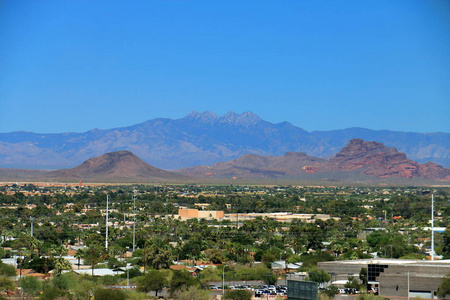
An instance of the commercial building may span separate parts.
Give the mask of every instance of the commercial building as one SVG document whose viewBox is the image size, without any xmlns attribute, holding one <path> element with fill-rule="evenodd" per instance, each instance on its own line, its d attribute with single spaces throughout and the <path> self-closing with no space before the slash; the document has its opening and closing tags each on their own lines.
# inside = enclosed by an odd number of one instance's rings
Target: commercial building
<svg viewBox="0 0 450 300">
<path fill-rule="evenodd" d="M 437 260 L 433 261 L 415 260 L 387 259 L 364 259 L 362 260 L 319 262 L 317 268 L 322 269 L 331 274 L 331 280 L 333 285 L 342 286 L 347 282 L 349 275 L 358 278 L 362 267 L 367 269 L 369 287 L 377 290 L 379 295 L 392 299 L 401 299 L 418 297 L 426 299 L 437 299 L 437 291 L 444 277 L 450 273 L 450 260 Z"/>
<path fill-rule="evenodd" d="M 332 217 L 328 214 L 297 214 L 289 212 L 278 212 L 274 213 L 241 213 L 225 214 L 225 219 L 233 221 L 238 221 L 253 220 L 259 217 L 262 218 L 267 218 L 281 222 L 291 222 L 295 220 L 299 220 L 303 222 L 308 222 L 312 223 L 316 220 L 321 220 L 325 221 L 329 219 L 334 219 L 338 220 L 341 218 Z"/>
<path fill-rule="evenodd" d="M 210 220 L 217 219 L 223 219 L 224 217 L 224 212 L 222 211 L 216 211 L 202 210 L 194 209 L 180 208 L 178 211 L 178 215 L 173 216 L 182 220 L 193 219 L 193 218 Z"/>
</svg>

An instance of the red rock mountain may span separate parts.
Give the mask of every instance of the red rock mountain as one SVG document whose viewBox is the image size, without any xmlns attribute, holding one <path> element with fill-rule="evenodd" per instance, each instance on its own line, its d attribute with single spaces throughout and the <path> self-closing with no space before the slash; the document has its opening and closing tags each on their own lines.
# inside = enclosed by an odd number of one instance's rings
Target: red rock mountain
<svg viewBox="0 0 450 300">
<path fill-rule="evenodd" d="M 446 169 L 441 166 L 431 162 L 421 165 L 414 161 L 408 159 L 404 153 L 398 152 L 396 148 L 387 147 L 380 143 L 376 142 L 366 142 L 361 139 L 352 139 L 341 151 L 324 166 L 327 169 L 346 171 L 352 171 L 356 170 L 363 174 L 383 178 L 393 177 L 406 178 L 424 178 L 438 180 L 450 180 L 450 169 Z"/>
<path fill-rule="evenodd" d="M 357 170 L 364 174 L 379 177 L 401 177 L 406 178 L 419 177 L 419 165 L 418 163 L 408 159 L 404 153 L 400 153 L 394 148 L 386 147 L 382 144 L 377 142 L 366 142 L 360 139 L 353 139 L 333 158 L 329 162 L 326 167 L 330 169 L 336 169 L 342 171 L 350 171 Z"/>
<path fill-rule="evenodd" d="M 129 151 L 118 151 L 109 153 L 96 157 L 88 159 L 80 165 L 71 169 L 65 169 L 54 171 L 49 173 L 50 177 L 82 179 L 111 180 L 118 181 L 122 180 L 125 182 L 134 181 L 163 180 L 170 179 L 185 179 L 185 177 L 180 175 L 162 170 L 152 166 L 146 163 Z"/>
<path fill-rule="evenodd" d="M 315 178 L 331 176 L 339 178 L 339 174 L 349 174 L 364 175 L 382 178 L 419 178 L 437 180 L 450 181 L 450 170 L 431 162 L 421 165 L 407 158 L 404 153 L 398 152 L 396 148 L 387 147 L 378 142 L 367 142 L 360 139 L 352 139 L 337 155 L 328 161 L 322 159 L 309 156 L 303 153 L 297 153 L 289 152 L 280 157 L 249 154 L 243 156 L 235 160 L 219 163 L 209 166 L 203 166 L 181 169 L 176 172 L 186 175 L 199 177 L 240 178 L 253 178 L 304 177 L 308 173 L 315 173 Z"/>
</svg>

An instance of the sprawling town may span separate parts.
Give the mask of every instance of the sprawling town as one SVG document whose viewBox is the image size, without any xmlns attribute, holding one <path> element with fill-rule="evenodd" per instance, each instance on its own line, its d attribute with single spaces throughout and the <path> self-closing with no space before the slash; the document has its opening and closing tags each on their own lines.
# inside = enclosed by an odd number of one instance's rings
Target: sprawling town
<svg viewBox="0 0 450 300">
<path fill-rule="evenodd" d="M 450 189 L 446 187 L 283 186 L 199 185 L 126 185 L 23 183 L 8 182 L 0 185 L 1 275 L 1 292 L 4 298 L 39 299 L 295 299 L 295 292 L 301 290 L 304 299 L 355 297 L 371 299 L 441 298 L 450 295 Z"/>
</svg>

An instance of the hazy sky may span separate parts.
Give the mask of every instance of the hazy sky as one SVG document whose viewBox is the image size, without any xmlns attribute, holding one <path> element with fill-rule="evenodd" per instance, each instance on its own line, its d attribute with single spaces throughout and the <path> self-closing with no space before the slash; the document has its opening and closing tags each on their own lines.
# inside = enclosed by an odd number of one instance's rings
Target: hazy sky
<svg viewBox="0 0 450 300">
<path fill-rule="evenodd" d="M 424 132 L 450 132 L 450 0 L 286 1 L 180 1 L 155 1 L 5 0 L 0 2 L 0 133 L 21 130 L 46 133 L 74 131 L 81 132 L 96 128 L 105 129 L 125 126 L 160 117 L 181 118 L 193 110 L 202 111 L 208 110 L 220 115 L 232 110 L 238 113 L 250 111 L 273 123 L 288 121 L 309 131 L 355 127 Z"/>
</svg>

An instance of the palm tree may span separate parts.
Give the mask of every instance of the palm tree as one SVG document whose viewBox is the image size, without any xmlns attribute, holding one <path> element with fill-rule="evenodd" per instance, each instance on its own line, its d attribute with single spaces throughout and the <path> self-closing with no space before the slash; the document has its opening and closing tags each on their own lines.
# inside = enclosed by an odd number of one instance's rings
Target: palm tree
<svg viewBox="0 0 450 300">
<path fill-rule="evenodd" d="M 55 265 L 55 269 L 57 273 L 57 274 L 61 274 L 62 270 L 72 270 L 72 266 L 70 262 L 67 260 L 61 257 L 58 257 L 54 259 Z"/>
<path fill-rule="evenodd" d="M 86 253 L 86 248 L 82 248 L 78 249 L 74 256 L 74 257 L 78 259 L 78 264 L 77 262 L 78 268 L 79 270 L 80 268 L 80 259 L 85 257 Z"/>
<path fill-rule="evenodd" d="M 84 257 L 85 261 L 89 261 L 91 263 L 92 271 L 92 276 L 94 276 L 94 267 L 97 263 L 106 259 L 107 255 L 105 248 L 101 245 L 97 243 L 92 243 L 86 250 Z"/>
</svg>

